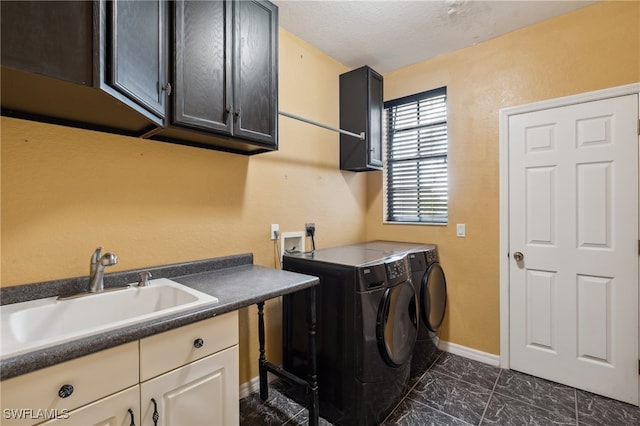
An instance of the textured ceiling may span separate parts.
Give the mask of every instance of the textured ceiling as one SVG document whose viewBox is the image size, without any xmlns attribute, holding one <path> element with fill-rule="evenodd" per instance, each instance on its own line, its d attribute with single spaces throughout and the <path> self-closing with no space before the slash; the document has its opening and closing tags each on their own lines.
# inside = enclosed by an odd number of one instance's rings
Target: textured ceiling
<svg viewBox="0 0 640 426">
<path fill-rule="evenodd" d="M 334 0 L 272 0 L 279 8 L 280 26 L 352 69 L 367 64 L 380 73 L 385 73 L 448 52 L 476 44 L 540 21 L 595 3 L 594 1 L 495 1 L 473 0 L 362 0 L 356 1 Z"/>
</svg>

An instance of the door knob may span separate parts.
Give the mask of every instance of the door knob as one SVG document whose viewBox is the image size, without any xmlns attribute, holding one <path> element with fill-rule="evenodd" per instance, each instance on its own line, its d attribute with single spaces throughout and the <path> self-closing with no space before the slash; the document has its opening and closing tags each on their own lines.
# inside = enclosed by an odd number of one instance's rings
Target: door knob
<svg viewBox="0 0 640 426">
<path fill-rule="evenodd" d="M 519 252 L 515 252 L 513 255 L 514 259 L 518 262 L 522 261 L 524 258 L 524 257 L 523 253 Z"/>
</svg>

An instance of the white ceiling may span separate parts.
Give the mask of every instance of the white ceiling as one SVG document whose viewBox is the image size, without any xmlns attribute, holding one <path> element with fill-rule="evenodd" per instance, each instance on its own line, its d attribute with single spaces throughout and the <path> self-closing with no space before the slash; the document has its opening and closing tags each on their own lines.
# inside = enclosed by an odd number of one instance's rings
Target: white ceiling
<svg viewBox="0 0 640 426">
<path fill-rule="evenodd" d="M 505 1 L 466 0 L 272 0 L 279 8 L 280 26 L 352 69 L 366 64 L 382 74 L 448 52 L 476 44 L 540 21 L 595 3 L 594 1 L 569 0 Z"/>
</svg>

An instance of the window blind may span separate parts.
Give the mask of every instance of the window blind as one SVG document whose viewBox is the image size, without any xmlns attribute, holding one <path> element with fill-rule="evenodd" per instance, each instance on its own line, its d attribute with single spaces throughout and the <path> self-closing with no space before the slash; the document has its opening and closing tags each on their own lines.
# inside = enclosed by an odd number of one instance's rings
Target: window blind
<svg viewBox="0 0 640 426">
<path fill-rule="evenodd" d="M 393 222 L 448 223 L 448 179 L 447 156 L 448 148 L 446 87 L 386 102 L 384 103 L 387 125 L 385 176 L 386 188 L 385 195 L 386 221 Z"/>
</svg>

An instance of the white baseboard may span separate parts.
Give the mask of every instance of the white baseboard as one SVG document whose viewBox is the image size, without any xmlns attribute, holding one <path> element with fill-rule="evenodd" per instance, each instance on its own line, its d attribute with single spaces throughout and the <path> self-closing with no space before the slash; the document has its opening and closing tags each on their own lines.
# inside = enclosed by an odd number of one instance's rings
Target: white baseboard
<svg viewBox="0 0 640 426">
<path fill-rule="evenodd" d="M 259 382 L 259 376 L 255 376 L 251 380 L 240 385 L 239 394 L 240 399 L 246 397 L 255 392 L 259 392 L 260 387 Z M 268 372 L 268 381 L 271 382 L 278 377 Z"/>
<path fill-rule="evenodd" d="M 438 348 L 443 351 L 488 364 L 496 367 L 500 367 L 500 359 L 499 355 L 495 355 L 457 344 L 440 340 L 438 344 Z M 256 376 L 249 381 L 241 384 L 239 394 L 241 399 L 255 392 L 259 392 L 259 376 Z M 268 376 L 269 383 L 278 377 L 269 373 Z"/>
<path fill-rule="evenodd" d="M 440 340 L 438 347 L 440 350 L 464 357 L 491 365 L 496 367 L 500 367 L 500 356 L 498 355 L 492 354 L 457 344 Z"/>
<path fill-rule="evenodd" d="M 244 383 L 240 385 L 239 394 L 240 399 L 244 398 L 255 392 L 259 391 L 259 376 L 256 376 L 249 381 Z"/>
</svg>

